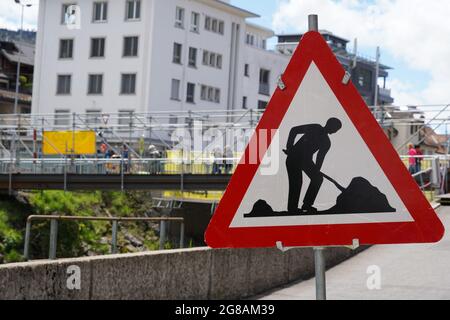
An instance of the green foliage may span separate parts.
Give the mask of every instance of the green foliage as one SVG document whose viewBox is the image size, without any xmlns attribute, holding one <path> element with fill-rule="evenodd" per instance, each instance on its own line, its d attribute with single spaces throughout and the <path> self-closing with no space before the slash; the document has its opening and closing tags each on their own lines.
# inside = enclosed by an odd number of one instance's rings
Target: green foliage
<svg viewBox="0 0 450 320">
<path fill-rule="evenodd" d="M 151 195 L 147 192 L 74 192 L 52 191 L 41 191 L 23 194 L 21 202 L 11 197 L 0 198 L 0 263 L 22 261 L 23 238 L 27 216 L 31 214 L 47 215 L 88 216 L 143 216 L 152 208 Z M 106 254 L 110 252 L 111 242 L 111 223 L 103 221 L 59 221 L 57 254 L 58 258 L 91 255 Z M 157 250 L 159 246 L 159 240 L 151 224 L 145 223 L 122 223 L 119 229 L 118 245 L 120 252 L 131 252 L 141 250 Z M 48 254 L 50 221 L 34 221 L 31 232 L 30 255 L 32 259 L 47 258 Z M 130 238 L 134 238 L 143 244 L 143 247 L 135 248 Z M 165 247 L 169 249 L 173 246 L 168 242 Z"/>
</svg>

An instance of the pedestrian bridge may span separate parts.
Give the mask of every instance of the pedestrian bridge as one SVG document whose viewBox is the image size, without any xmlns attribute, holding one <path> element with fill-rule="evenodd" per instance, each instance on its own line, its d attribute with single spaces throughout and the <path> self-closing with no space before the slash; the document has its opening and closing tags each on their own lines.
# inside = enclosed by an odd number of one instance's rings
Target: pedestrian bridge
<svg viewBox="0 0 450 320">
<path fill-rule="evenodd" d="M 0 159 L 0 190 L 18 190 L 22 189 L 35 190 L 164 190 L 180 190 L 184 191 L 199 190 L 224 190 L 236 166 L 238 159 L 216 159 L 212 161 L 201 160 L 147 159 L 126 160 L 116 159 L 44 159 L 20 159 L 20 162 L 12 162 L 8 159 Z"/>
<path fill-rule="evenodd" d="M 188 157 L 184 158 L 176 157 L 169 151 L 170 158 L 146 158 L 132 159 L 112 158 L 108 159 L 102 158 L 26 158 L 14 159 L 6 158 L 0 159 L 0 190 L 107 190 L 129 190 L 200 191 L 224 191 L 240 159 L 241 158 Z M 439 193 L 445 193 L 446 177 L 443 173 L 447 170 L 449 161 L 447 157 L 440 159 L 436 157 L 422 157 L 422 171 L 413 175 L 424 192 L 428 196 L 427 192 L 433 193 L 432 185 L 441 185 L 443 190 Z M 404 163 L 408 167 L 408 157 L 402 157 Z M 443 179 L 432 178 L 437 175 L 441 175 Z M 438 170 L 444 170 L 440 174 Z"/>
</svg>

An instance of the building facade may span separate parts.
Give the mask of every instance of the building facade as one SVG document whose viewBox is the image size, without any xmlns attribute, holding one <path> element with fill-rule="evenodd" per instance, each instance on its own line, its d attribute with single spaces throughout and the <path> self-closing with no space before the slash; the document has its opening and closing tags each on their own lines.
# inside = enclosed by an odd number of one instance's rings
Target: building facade
<svg viewBox="0 0 450 320">
<path fill-rule="evenodd" d="M 386 106 L 391 105 L 394 101 L 391 95 L 391 90 L 386 87 L 386 80 L 389 74 L 390 67 L 383 64 L 379 64 L 378 79 L 376 73 L 376 59 L 365 58 L 354 53 L 348 51 L 347 47 L 349 40 L 337 36 L 330 32 L 322 29 L 320 32 L 336 56 L 339 61 L 347 71 L 351 74 L 353 82 L 368 106 L 374 106 L 375 102 L 375 89 L 378 85 L 378 98 L 377 105 Z M 286 35 L 278 35 L 278 43 L 276 46 L 277 52 L 285 54 L 292 55 L 299 42 L 303 35 L 301 34 L 290 34 Z"/>
<path fill-rule="evenodd" d="M 19 93 L 18 98 L 17 113 L 31 113 L 31 100 L 34 66 L 34 45 L 29 43 L 13 41 L 0 41 L 0 114 L 10 114 L 14 113 L 14 107 L 17 76 L 17 66 L 19 59 L 21 64 L 20 70 Z"/>
<path fill-rule="evenodd" d="M 207 0 L 110 0 L 106 1 L 92 0 L 40 0 L 36 55 L 36 62 L 32 112 L 41 114 L 50 113 L 69 115 L 73 112 L 97 114 L 106 113 L 117 113 L 126 117 L 131 113 L 164 112 L 174 113 L 191 110 L 233 110 L 257 108 L 264 108 L 275 88 L 277 79 L 289 61 L 289 56 L 266 50 L 266 39 L 274 36 L 273 31 L 248 23 L 247 19 L 258 15 L 231 5 L 227 1 Z"/>
</svg>

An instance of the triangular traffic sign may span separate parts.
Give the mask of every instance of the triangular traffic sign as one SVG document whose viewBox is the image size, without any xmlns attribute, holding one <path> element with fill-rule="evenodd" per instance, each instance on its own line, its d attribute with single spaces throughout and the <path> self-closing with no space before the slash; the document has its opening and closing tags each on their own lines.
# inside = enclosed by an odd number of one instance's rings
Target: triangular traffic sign
<svg viewBox="0 0 450 320">
<path fill-rule="evenodd" d="M 211 248 L 274 247 L 278 241 L 285 247 L 304 246 L 333 246 L 352 245 L 356 239 L 361 244 L 421 243 L 440 241 L 444 232 L 443 225 L 405 166 L 354 86 L 346 77 L 346 73 L 322 37 L 318 32 L 308 32 L 303 37 L 282 78 L 283 85 L 275 91 L 215 212 L 205 234 L 205 241 Z"/>
</svg>

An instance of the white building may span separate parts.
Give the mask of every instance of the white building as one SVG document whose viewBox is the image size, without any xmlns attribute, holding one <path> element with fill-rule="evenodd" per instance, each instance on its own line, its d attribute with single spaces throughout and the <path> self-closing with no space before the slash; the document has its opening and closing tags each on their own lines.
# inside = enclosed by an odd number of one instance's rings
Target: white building
<svg viewBox="0 0 450 320">
<path fill-rule="evenodd" d="M 205 0 L 40 0 L 32 113 L 57 113 L 63 115 L 73 113 L 119 113 L 126 116 L 131 112 L 139 113 L 156 112 L 174 112 L 192 110 L 234 110 L 264 107 L 275 89 L 278 76 L 283 72 L 289 60 L 288 56 L 266 50 L 266 40 L 274 35 L 272 31 L 247 22 L 247 18 L 254 18 L 258 15 L 231 5 L 227 1 Z M 70 24 L 72 20 L 65 12 L 72 10 L 79 26 Z"/>
</svg>

